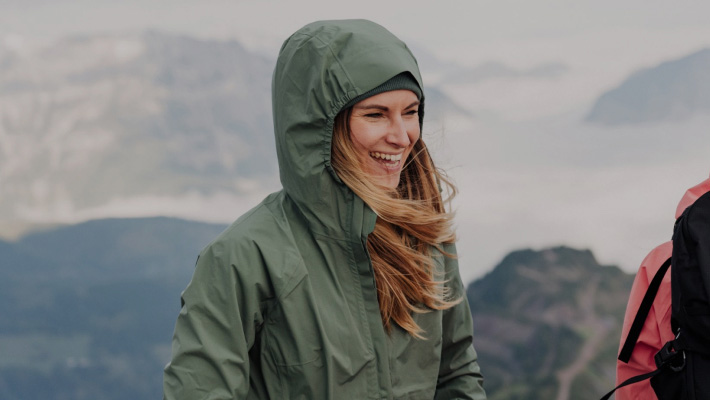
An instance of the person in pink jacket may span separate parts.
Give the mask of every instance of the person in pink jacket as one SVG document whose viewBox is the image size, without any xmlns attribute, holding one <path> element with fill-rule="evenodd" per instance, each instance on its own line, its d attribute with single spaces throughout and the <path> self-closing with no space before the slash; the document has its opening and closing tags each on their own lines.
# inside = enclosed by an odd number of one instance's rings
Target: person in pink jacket
<svg viewBox="0 0 710 400">
<path fill-rule="evenodd" d="M 650 372 L 656 369 L 654 357 L 664 344 L 675 337 L 671 329 L 671 272 L 666 272 L 657 294 L 628 363 L 617 360 L 616 382 L 618 384 L 632 377 Z M 620 346 L 621 350 L 649 284 L 663 263 L 672 255 L 672 242 L 668 241 L 653 249 L 642 262 L 633 284 L 630 294 L 623 325 Z M 615 393 L 615 400 L 650 400 L 657 399 L 648 379 L 643 381 L 620 388 Z M 676 210 L 676 219 L 682 214 L 685 209 L 710 190 L 710 177 L 699 184 L 687 190 Z"/>
</svg>

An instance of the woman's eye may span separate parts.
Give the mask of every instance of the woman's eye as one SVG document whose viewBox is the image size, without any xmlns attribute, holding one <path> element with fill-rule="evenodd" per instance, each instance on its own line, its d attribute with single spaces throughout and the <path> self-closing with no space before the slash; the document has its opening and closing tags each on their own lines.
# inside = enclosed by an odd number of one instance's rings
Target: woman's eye
<svg viewBox="0 0 710 400">
<path fill-rule="evenodd" d="M 406 115 L 414 115 L 418 114 L 418 110 L 416 109 L 412 109 L 414 110 L 410 110 L 406 112 Z"/>
<path fill-rule="evenodd" d="M 364 115 L 369 118 L 377 118 L 382 117 L 383 114 L 381 113 L 372 113 Z"/>
</svg>

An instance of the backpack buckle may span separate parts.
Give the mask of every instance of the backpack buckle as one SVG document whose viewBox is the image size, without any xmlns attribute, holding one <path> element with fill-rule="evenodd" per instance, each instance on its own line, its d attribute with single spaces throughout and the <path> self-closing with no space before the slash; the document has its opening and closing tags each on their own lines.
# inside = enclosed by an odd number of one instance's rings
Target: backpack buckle
<svg viewBox="0 0 710 400">
<path fill-rule="evenodd" d="M 679 372 L 685 367 L 686 359 L 685 351 L 676 351 L 674 339 L 666 343 L 656 354 L 654 358 L 657 368 L 660 369 L 666 365 L 668 365 L 671 370 L 675 372 Z M 682 356 L 679 363 L 678 359 Z"/>
</svg>

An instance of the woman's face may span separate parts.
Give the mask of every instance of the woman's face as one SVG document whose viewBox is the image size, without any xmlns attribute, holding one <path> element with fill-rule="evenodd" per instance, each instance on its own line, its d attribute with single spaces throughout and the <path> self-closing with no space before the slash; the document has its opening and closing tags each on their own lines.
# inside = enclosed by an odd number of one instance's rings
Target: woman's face
<svg viewBox="0 0 710 400">
<path fill-rule="evenodd" d="M 402 168 L 420 135 L 420 129 L 418 111 L 420 103 L 415 93 L 408 90 L 395 90 L 381 93 L 358 102 L 353 107 L 349 123 L 353 143 L 356 151 L 363 161 L 367 172 L 381 185 L 393 189 L 398 186 Z"/>
</svg>

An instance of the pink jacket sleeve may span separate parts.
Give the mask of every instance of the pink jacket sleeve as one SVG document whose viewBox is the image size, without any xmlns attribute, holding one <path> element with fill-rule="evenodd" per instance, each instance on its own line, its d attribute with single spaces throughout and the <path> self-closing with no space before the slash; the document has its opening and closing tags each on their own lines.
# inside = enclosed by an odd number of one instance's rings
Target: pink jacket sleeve
<svg viewBox="0 0 710 400">
<path fill-rule="evenodd" d="M 660 286 L 653 305 L 650 311 L 628 364 L 617 360 L 617 385 L 631 377 L 656 370 L 654 356 L 665 343 L 673 339 L 673 334 L 671 330 L 671 273 L 667 272 Z M 669 241 L 653 249 L 642 262 L 633 284 L 626 310 L 622 331 L 620 349 L 623 345 L 639 306 L 651 281 L 660 267 L 672 255 L 672 242 Z M 615 400 L 653 400 L 657 399 L 650 385 L 650 381 L 646 380 L 617 390 Z M 710 177 L 686 191 L 676 210 L 675 218 L 680 217 L 684 210 L 710 189 Z"/>
<path fill-rule="evenodd" d="M 670 272 L 667 272 L 659 288 L 656 298 L 647 318 L 628 364 L 617 360 L 617 385 L 631 377 L 655 370 L 654 355 L 666 342 L 673 339 L 670 322 L 671 314 L 671 293 Z M 671 256 L 673 243 L 669 241 L 653 249 L 642 262 L 633 284 L 626 310 L 622 331 L 620 346 L 621 349 L 630 329 L 632 323 L 650 282 L 662 264 Z M 615 400 L 652 400 L 657 398 L 648 380 L 617 389 Z"/>
</svg>

